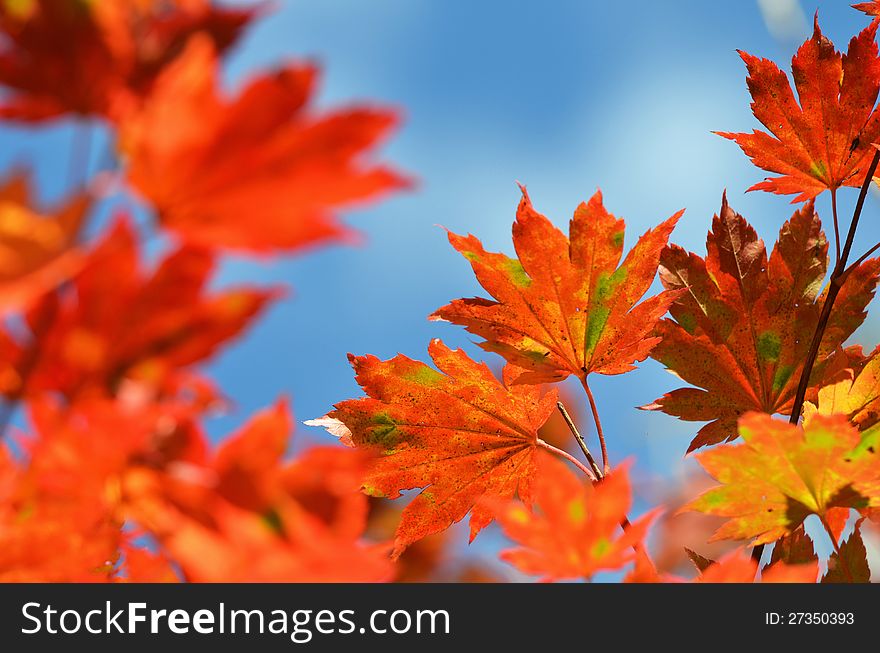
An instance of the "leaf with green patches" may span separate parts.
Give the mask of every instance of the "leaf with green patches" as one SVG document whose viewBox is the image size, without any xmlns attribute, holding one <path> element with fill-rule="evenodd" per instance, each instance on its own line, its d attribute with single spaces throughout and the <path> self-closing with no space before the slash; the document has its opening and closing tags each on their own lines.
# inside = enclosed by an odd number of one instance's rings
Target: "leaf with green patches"
<svg viewBox="0 0 880 653">
<path fill-rule="evenodd" d="M 485 365 L 472 361 L 462 350 L 451 350 L 438 340 L 432 341 L 428 350 L 439 371 L 402 355 L 385 362 L 371 356 L 349 357 L 367 397 L 340 402 L 330 414 L 309 424 L 324 427 L 346 443 L 378 453 L 363 486 L 370 495 L 395 499 L 405 490 L 421 488 L 422 492 L 404 509 L 395 540 L 395 556 L 424 536 L 446 529 L 470 512 L 471 539 L 492 520 L 491 510 L 477 502 L 485 498 L 508 499 L 517 495 L 528 504 L 532 495 L 531 483 L 540 442 L 536 433 L 555 409 L 556 391 L 543 394 L 540 387 L 510 384 L 520 370 L 508 365 L 500 382 Z"/>
<path fill-rule="evenodd" d="M 707 254 L 704 259 L 673 244 L 662 251 L 659 276 L 667 289 L 683 291 L 670 308 L 671 319 L 660 321 L 656 332 L 663 338 L 650 354 L 678 376 L 695 387 L 674 390 L 643 409 L 662 411 L 687 421 L 707 421 L 690 444 L 690 450 L 736 438 L 736 420 L 746 412 L 789 413 L 825 296 L 820 292 L 828 266 L 828 244 L 812 202 L 803 206 L 783 226 L 770 257 L 754 229 L 728 205 L 726 195 L 707 239 Z M 849 366 L 850 353 L 839 348 L 865 318 L 865 308 L 873 297 L 880 270 L 880 259 L 870 259 L 853 271 L 843 285 L 828 322 L 813 372 L 809 397 L 815 397 L 815 387 L 831 372 Z"/>
<path fill-rule="evenodd" d="M 576 209 L 570 224 L 569 238 L 534 208 L 524 188 L 512 234 L 518 258 L 485 251 L 477 237 L 449 234 L 450 243 L 470 262 L 479 282 L 495 300 L 477 298 L 456 300 L 432 314 L 431 319 L 452 322 L 485 339 L 479 346 L 503 356 L 509 362 L 523 369 L 516 383 L 539 383 L 559 381 L 573 374 L 584 379 L 589 373 L 620 374 L 634 369 L 634 363 L 644 360 L 658 339 L 652 335 L 653 328 L 678 293 L 666 291 L 638 303 L 654 280 L 660 253 L 682 212 L 678 213 L 641 237 L 622 262 L 625 223 L 605 210 L 600 191 Z"/>
<path fill-rule="evenodd" d="M 744 443 L 723 445 L 697 455 L 698 461 L 710 475 L 722 484 L 707 491 L 684 508 L 729 518 L 711 539 L 755 539 L 754 544 L 769 543 L 794 532 L 810 514 L 816 514 L 827 523 L 837 518 L 841 508 L 863 509 L 880 505 L 880 456 L 877 451 L 880 427 L 861 434 L 841 415 L 832 416 L 816 415 L 805 427 L 795 426 L 759 413 L 750 413 L 740 418 L 739 431 Z"/>
</svg>

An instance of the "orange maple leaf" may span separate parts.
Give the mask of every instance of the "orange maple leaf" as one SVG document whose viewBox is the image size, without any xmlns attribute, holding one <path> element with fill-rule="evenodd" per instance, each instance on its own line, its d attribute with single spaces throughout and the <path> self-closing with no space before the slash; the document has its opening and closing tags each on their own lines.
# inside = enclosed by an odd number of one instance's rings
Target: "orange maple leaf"
<svg viewBox="0 0 880 653">
<path fill-rule="evenodd" d="M 393 565 L 383 548 L 360 543 L 334 533 L 324 524 L 292 501 L 278 503 L 270 516 L 245 510 L 218 500 L 210 509 L 210 524 L 184 513 L 165 511 L 157 537 L 189 582 L 385 582 L 393 578 Z"/>
<path fill-rule="evenodd" d="M 126 415 L 107 402 L 78 406 L 74 416 L 47 401 L 30 403 L 32 433 L 20 441 L 21 456 L 14 460 L 5 443 L 0 446 L 0 556 L 0 579 L 4 582 L 107 582 L 115 579 L 120 552 L 128 537 L 122 530 L 123 516 L 119 509 L 116 480 L 133 454 L 144 449 L 150 440 L 152 421 Z"/>
<path fill-rule="evenodd" d="M 730 208 L 725 195 L 707 240 L 707 255 L 705 259 L 674 245 L 664 250 L 660 263 L 660 277 L 666 289 L 683 291 L 670 307 L 671 318 L 659 322 L 656 333 L 663 338 L 650 354 L 685 381 L 699 387 L 673 390 L 643 409 L 659 410 L 689 421 L 708 421 L 691 443 L 688 451 L 736 437 L 736 420 L 748 410 L 770 413 L 789 413 L 810 343 L 809 335 L 816 329 L 824 298 L 820 293 L 828 262 L 828 244 L 811 202 L 805 205 L 782 226 L 776 246 L 768 259 L 765 245 L 745 219 Z M 852 272 L 846 280 L 829 319 L 812 377 L 813 389 L 839 357 L 845 364 L 848 354 L 837 350 L 865 319 L 865 309 L 872 298 L 880 273 L 880 259 L 869 259 Z"/>
<path fill-rule="evenodd" d="M 9 365 L 22 377 L 27 377 L 28 392 L 59 392 L 70 398 L 92 393 L 115 393 L 126 379 L 134 379 L 160 390 L 171 380 L 175 371 L 204 360 L 244 330 L 280 294 L 279 290 L 231 289 L 209 295 L 205 288 L 214 267 L 214 255 L 198 247 L 183 247 L 169 254 L 150 275 L 141 271 L 133 231 L 124 219 L 96 247 L 66 293 L 47 295 L 28 316 L 35 342 L 17 343 L 6 334 L 0 341 L 9 352 Z M 30 354 L 36 346 L 39 354 L 34 361 Z"/>
<path fill-rule="evenodd" d="M 219 8 L 207 0 L 115 0 L 111 2 L 89 2 L 65 0 L 26 0 L 0 3 L 0 32 L 5 37 L 0 48 L 0 83 L 12 91 L 0 106 L 0 116 L 25 121 L 42 121 L 70 113 L 86 116 L 109 116 L 148 93 L 157 75 L 178 55 L 190 36 L 197 33 L 206 34 L 220 50 L 228 48 L 260 9 Z"/>
<path fill-rule="evenodd" d="M 750 413 L 740 418 L 739 431 L 744 443 L 723 445 L 697 455 L 698 462 L 722 485 L 710 489 L 688 504 L 685 508 L 728 518 L 712 539 L 754 539 L 755 544 L 769 543 L 791 533 L 811 514 L 817 514 L 836 538 L 841 531 L 850 508 L 863 509 L 880 505 L 880 455 L 877 451 L 879 430 L 873 429 L 862 435 L 841 415 L 832 416 L 816 415 L 803 427 L 789 424 L 760 413 Z"/>
<path fill-rule="evenodd" d="M 757 582 L 766 583 L 815 583 L 818 575 L 818 559 L 814 557 L 809 560 L 793 562 L 784 561 L 774 558 L 770 565 L 763 569 L 759 580 L 757 580 L 759 564 L 740 547 L 727 553 L 716 561 L 706 559 L 688 550 L 688 553 L 698 568 L 699 574 L 692 582 L 697 583 L 736 583 L 740 584 Z M 675 583 L 688 582 L 681 578 L 668 574 L 659 574 L 647 563 L 644 555 L 636 558 L 635 568 L 625 578 L 624 583 Z"/>
<path fill-rule="evenodd" d="M 702 583 L 754 583 L 758 569 L 758 563 L 740 548 L 727 554 L 716 562 L 712 562 L 698 577 L 697 582 Z M 782 562 L 777 562 L 769 566 L 761 572 L 760 583 L 815 583 L 818 575 L 818 559 L 809 563 L 797 564 L 789 564 Z"/>
<path fill-rule="evenodd" d="M 874 109 L 880 87 L 880 59 L 876 42 L 877 22 L 873 23 L 851 40 L 847 55 L 841 55 L 821 32 L 816 18 L 813 36 L 804 43 L 792 60 L 792 73 L 798 96 L 796 101 L 787 76 L 771 61 L 740 52 L 749 72 L 748 84 L 753 100 L 751 105 L 754 115 L 771 132 L 734 133 L 718 132 L 721 136 L 735 141 L 756 166 L 779 175 L 752 186 L 749 190 L 763 190 L 780 194 L 797 194 L 793 202 L 807 201 L 827 189 L 833 192 L 842 186 L 860 186 L 874 151 L 870 144 L 880 139 L 880 114 Z"/>
<path fill-rule="evenodd" d="M 529 575 L 541 575 L 545 581 L 590 578 L 598 571 L 619 569 L 633 560 L 636 555 L 633 547 L 641 544 L 651 523 L 660 511 L 654 511 L 642 517 L 621 532 L 621 525 L 631 506 L 631 491 L 626 468 L 620 468 L 605 476 L 601 482 L 594 484 L 577 477 L 564 464 L 548 455 L 541 455 L 532 490 L 533 505 L 531 509 L 520 502 L 495 503 L 494 513 L 505 534 L 521 547 L 501 552 L 501 558 Z"/>
<path fill-rule="evenodd" d="M 181 56 L 160 76 L 146 105 L 124 117 L 120 126 L 120 146 L 128 161 L 128 179 L 132 186 L 156 208 L 161 224 L 187 240 L 205 245 L 257 252 L 287 251 L 346 237 L 347 231 L 334 220 L 334 209 L 408 186 L 408 181 L 390 169 L 364 162 L 369 150 L 393 128 L 398 119 L 392 111 L 358 107 L 321 114 L 309 108 L 317 70 L 309 65 L 290 65 L 254 79 L 232 100 L 218 96 L 217 87 L 218 68 L 214 48 L 206 38 L 194 38 Z"/>
<path fill-rule="evenodd" d="M 401 355 L 385 362 L 371 356 L 349 357 L 357 373 L 357 380 L 368 396 L 339 403 L 327 417 L 307 424 L 325 426 L 344 441 L 377 453 L 363 487 L 367 493 L 376 497 L 398 498 L 405 489 L 424 488 L 403 512 L 396 534 L 394 556 L 399 556 L 407 546 L 425 536 L 445 529 L 471 512 L 470 526 L 471 540 L 492 520 L 491 511 L 477 502 L 486 497 L 508 498 L 518 494 L 523 501 L 530 502 L 538 447 L 542 445 L 536 433 L 555 408 L 556 392 L 542 394 L 540 387 L 510 384 L 520 370 L 506 366 L 502 384 L 485 365 L 474 362 L 462 350 L 450 350 L 439 339 L 430 343 L 429 354 L 440 371 Z"/>
<path fill-rule="evenodd" d="M 90 207 L 90 198 L 84 194 L 75 196 L 46 216 L 34 210 L 29 178 L 24 174 L 16 174 L 0 186 L 0 312 L 25 309 L 38 297 L 70 278 L 81 266 L 84 257 L 75 243 L 84 219 Z"/>
<path fill-rule="evenodd" d="M 589 373 L 618 374 L 634 369 L 633 363 L 644 360 L 659 339 L 651 335 L 655 325 L 678 293 L 666 291 L 637 304 L 653 281 L 661 251 L 682 212 L 676 214 L 642 236 L 621 264 L 625 223 L 605 210 L 600 191 L 576 209 L 570 225 L 570 240 L 543 215 L 535 211 L 524 188 L 513 229 L 513 239 L 518 258 L 486 252 L 477 238 L 449 234 L 450 243 L 469 260 L 479 282 L 496 300 L 477 298 L 456 300 L 432 314 L 430 319 L 452 322 L 485 339 L 480 347 L 499 354 L 523 370 L 516 383 L 556 382 L 574 374 L 584 381 Z"/>
</svg>

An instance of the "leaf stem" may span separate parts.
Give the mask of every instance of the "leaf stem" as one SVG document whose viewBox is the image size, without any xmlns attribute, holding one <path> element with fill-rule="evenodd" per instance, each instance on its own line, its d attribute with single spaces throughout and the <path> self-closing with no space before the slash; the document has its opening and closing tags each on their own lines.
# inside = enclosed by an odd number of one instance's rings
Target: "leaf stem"
<svg viewBox="0 0 880 653">
<path fill-rule="evenodd" d="M 847 267 L 844 273 L 844 279 L 853 271 L 861 265 L 872 254 L 880 248 L 880 242 L 879 242 L 873 246 L 858 259 Z"/>
<path fill-rule="evenodd" d="M 588 468 L 582 463 L 569 453 L 550 444 L 538 437 L 537 442 L 538 446 L 545 449 L 551 453 L 564 458 L 576 466 L 576 467 L 590 478 L 592 482 L 598 482 L 599 478 L 597 478 L 592 470 Z"/>
<path fill-rule="evenodd" d="M 579 377 L 582 385 L 588 398 L 600 445 L 603 468 L 603 476 L 607 474 L 610 470 L 610 466 L 609 461 L 606 442 L 594 396 L 588 384 L 585 372 L 584 376 Z"/>
<path fill-rule="evenodd" d="M 575 438 L 590 466 L 596 479 L 602 479 L 604 475 L 592 455 L 587 446 L 585 441 L 563 403 L 558 401 L 557 407 L 572 434 Z"/>
<path fill-rule="evenodd" d="M 837 189 L 833 188 L 831 191 L 831 199 L 833 219 L 833 224 L 835 236 L 835 265 L 841 258 L 839 225 L 837 203 Z"/>
<path fill-rule="evenodd" d="M 828 290 L 800 378 L 791 413 L 790 423 L 798 424 L 812 372 L 830 316 L 834 303 L 847 276 L 847 262 L 851 249 L 869 187 L 880 160 L 880 148 L 874 154 L 859 195 L 842 253 L 830 277 Z"/>
<path fill-rule="evenodd" d="M 538 445 L 557 455 L 561 456 L 574 464 L 589 477 L 594 484 L 599 483 L 604 479 L 605 475 L 597 464 L 573 420 L 562 402 L 557 402 L 557 407 L 582 450 L 593 470 L 589 470 L 568 453 L 549 444 L 539 438 Z M 632 548 L 638 554 L 643 555 L 653 568 L 657 569 L 647 551 L 641 544 L 635 543 Z M 619 522 L 621 527 L 624 531 L 632 526 L 630 521 L 625 514 Z"/>
</svg>

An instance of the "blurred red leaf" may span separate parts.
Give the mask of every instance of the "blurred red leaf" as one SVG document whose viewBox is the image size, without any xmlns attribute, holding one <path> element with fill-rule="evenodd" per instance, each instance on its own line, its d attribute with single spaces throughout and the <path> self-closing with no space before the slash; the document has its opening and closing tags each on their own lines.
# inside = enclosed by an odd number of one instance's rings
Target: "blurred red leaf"
<svg viewBox="0 0 880 653">
<path fill-rule="evenodd" d="M 220 51 L 234 43 L 242 29 L 255 17 L 259 9 L 219 8 L 208 0 L 118 0 L 98 2 L 79 0 L 22 0 L 0 3 L 0 33 L 4 36 L 0 52 L 0 83 L 10 90 L 0 106 L 1 117 L 34 122 L 55 118 L 70 113 L 85 116 L 110 116 L 148 93 L 157 75 L 178 55 L 191 35 L 201 33 L 206 34 Z"/>
<path fill-rule="evenodd" d="M 310 65 L 290 65 L 251 80 L 233 99 L 221 98 L 217 88 L 218 66 L 213 46 L 206 38 L 194 38 L 180 57 L 160 76 L 146 105 L 121 119 L 120 146 L 128 161 L 128 178 L 132 186 L 157 209 L 161 224 L 187 240 L 204 245 L 253 252 L 289 251 L 347 237 L 347 231 L 335 221 L 334 210 L 354 202 L 364 201 L 406 186 L 408 182 L 393 170 L 365 162 L 372 148 L 394 128 L 398 118 L 389 110 L 360 107 L 321 113 L 309 108 L 317 71 Z"/>
<path fill-rule="evenodd" d="M 46 215 L 35 209 L 29 176 L 19 172 L 0 185 L 0 312 L 26 309 L 37 298 L 72 277 L 82 264 L 83 256 L 76 243 L 84 219 L 90 207 L 91 199 L 84 194 L 73 197 L 64 204 Z"/>
<path fill-rule="evenodd" d="M 583 578 L 588 579 L 598 571 L 619 569 L 635 558 L 634 546 L 640 545 L 657 511 L 644 516 L 621 532 L 621 525 L 631 506 L 631 493 L 626 469 L 617 469 L 595 484 L 578 477 L 561 462 L 543 454 L 533 482 L 533 504 L 531 510 L 520 502 L 495 503 L 495 516 L 507 536 L 521 547 L 502 552 L 501 558 L 529 575 L 540 575 L 547 581 Z"/>
<path fill-rule="evenodd" d="M 127 221 L 122 219 L 92 251 L 69 292 L 48 295 L 30 315 L 30 325 L 40 354 L 29 375 L 28 392 L 59 392 L 70 398 L 96 393 L 115 394 L 125 379 L 133 379 L 159 389 L 180 369 L 207 359 L 241 333 L 279 294 L 279 290 L 234 289 L 208 294 L 205 289 L 214 268 L 215 257 L 208 251 L 197 247 L 182 247 L 171 253 L 150 274 L 141 271 L 135 234 Z M 14 368 L 24 367 L 33 343 L 9 344 Z M 52 314 L 47 327 L 39 329 L 40 313 Z"/>
</svg>

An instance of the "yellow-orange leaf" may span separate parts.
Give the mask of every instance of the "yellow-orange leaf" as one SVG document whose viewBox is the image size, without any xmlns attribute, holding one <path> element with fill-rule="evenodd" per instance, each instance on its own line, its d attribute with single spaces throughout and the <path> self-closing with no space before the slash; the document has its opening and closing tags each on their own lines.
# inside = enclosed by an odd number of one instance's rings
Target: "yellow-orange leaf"
<svg viewBox="0 0 880 653">
<path fill-rule="evenodd" d="M 83 257 L 75 244 L 81 225 L 90 205 L 87 195 L 77 195 L 47 217 L 33 209 L 33 200 L 28 178 L 24 175 L 16 175 L 0 185 L 0 312 L 26 308 L 34 299 L 70 278 L 82 263 Z"/>
<path fill-rule="evenodd" d="M 755 544 L 769 543 L 792 532 L 811 514 L 816 514 L 827 523 L 830 519 L 837 519 L 841 507 L 862 509 L 880 505 L 880 429 L 873 429 L 862 435 L 841 415 L 832 416 L 816 415 L 805 427 L 795 426 L 759 413 L 750 413 L 741 418 L 738 428 L 744 443 L 723 445 L 697 455 L 699 462 L 721 485 L 709 490 L 689 504 L 685 508 L 729 518 L 712 538 L 754 539 Z"/>
</svg>

